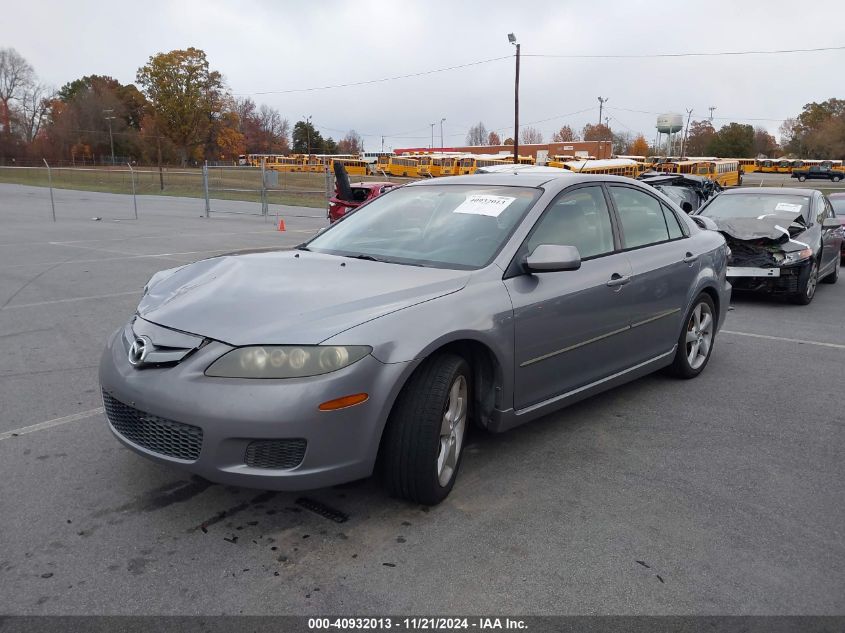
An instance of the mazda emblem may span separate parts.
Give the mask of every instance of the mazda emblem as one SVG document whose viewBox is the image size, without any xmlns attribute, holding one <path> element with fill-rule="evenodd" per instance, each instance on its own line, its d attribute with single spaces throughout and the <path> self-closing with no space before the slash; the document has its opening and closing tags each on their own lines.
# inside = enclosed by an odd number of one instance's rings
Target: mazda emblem
<svg viewBox="0 0 845 633">
<path fill-rule="evenodd" d="M 153 349 L 153 343 L 147 336 L 140 336 L 135 339 L 130 348 L 128 354 L 128 359 L 131 365 L 136 366 L 143 365 L 148 355 Z"/>
</svg>

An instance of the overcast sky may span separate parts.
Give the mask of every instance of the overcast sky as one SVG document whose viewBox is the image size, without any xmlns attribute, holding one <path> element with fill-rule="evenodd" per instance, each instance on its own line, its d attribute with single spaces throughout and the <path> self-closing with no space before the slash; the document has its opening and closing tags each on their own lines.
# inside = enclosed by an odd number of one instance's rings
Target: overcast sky
<svg viewBox="0 0 845 633">
<path fill-rule="evenodd" d="M 653 140 L 656 113 L 693 111 L 692 119 L 707 118 L 712 104 L 716 128 L 732 119 L 766 127 L 775 134 L 782 118 L 797 115 L 804 103 L 845 96 L 845 51 L 730 57 L 642 59 L 578 59 L 529 57 L 533 54 L 634 54 L 810 48 L 845 45 L 845 1 L 800 3 L 793 0 L 680 2 L 483 0 L 479 1 L 338 0 L 224 2 L 213 0 L 133 3 L 37 0 L 4 3 L 0 28 L 0 47 L 13 47 L 32 63 L 41 80 L 56 87 L 87 74 L 109 75 L 124 83 L 134 82 L 137 69 L 154 53 L 193 46 L 206 50 L 212 68 L 222 72 L 231 91 L 277 108 L 292 123 L 308 114 L 324 135 L 339 138 L 352 127 L 364 136 L 367 149 L 378 149 L 384 134 L 386 148 L 429 145 L 431 122 L 435 122 L 435 145 L 440 145 L 440 118 L 444 118 L 445 145 L 463 143 L 468 128 L 479 120 L 505 137 L 512 133 L 514 59 L 510 58 L 425 76 L 354 87 L 283 94 L 258 94 L 384 78 L 514 55 L 506 34 L 514 32 L 522 46 L 520 123 L 539 127 L 546 141 L 564 123 L 579 131 L 586 122 L 598 122 L 598 96 L 609 97 L 605 112 L 614 131 L 642 132 Z"/>
</svg>

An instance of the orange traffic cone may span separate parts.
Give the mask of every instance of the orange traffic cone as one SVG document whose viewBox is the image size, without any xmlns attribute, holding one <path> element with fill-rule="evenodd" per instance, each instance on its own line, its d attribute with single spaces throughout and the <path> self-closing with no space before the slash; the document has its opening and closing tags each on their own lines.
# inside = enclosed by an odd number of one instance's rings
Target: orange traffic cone
<svg viewBox="0 0 845 633">
<path fill-rule="evenodd" d="M 279 220 L 278 231 L 286 231 L 286 229 L 284 219 L 281 219 Z"/>
</svg>

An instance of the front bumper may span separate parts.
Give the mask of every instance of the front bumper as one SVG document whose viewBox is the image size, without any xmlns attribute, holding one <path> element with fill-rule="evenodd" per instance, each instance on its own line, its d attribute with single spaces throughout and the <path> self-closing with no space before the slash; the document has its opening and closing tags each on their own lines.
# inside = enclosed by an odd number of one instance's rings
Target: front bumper
<svg viewBox="0 0 845 633">
<path fill-rule="evenodd" d="M 273 490 L 297 490 L 318 488 L 366 477 L 372 473 L 384 424 L 396 395 L 416 362 L 385 364 L 370 356 L 337 372 L 309 378 L 277 380 L 254 380 L 205 377 L 204 370 L 230 347 L 216 341 L 202 347 L 174 366 L 138 369 L 130 365 L 121 328 L 110 337 L 100 363 L 99 375 L 111 431 L 127 447 L 147 458 L 172 465 L 218 483 Z M 267 467 L 267 460 L 255 460 L 257 445 L 265 456 L 272 440 L 305 442 L 300 462 L 292 467 Z M 197 454 L 169 449 L 171 431 L 178 432 L 186 425 L 195 439 L 198 434 L 189 427 L 200 429 Z M 318 411 L 319 403 L 354 393 L 369 393 L 369 399 L 362 404 L 334 411 Z M 131 424 L 147 425 L 138 432 L 127 431 L 127 420 L 116 416 L 129 416 Z"/>
<path fill-rule="evenodd" d="M 810 274 L 812 259 L 803 263 L 789 266 L 773 267 L 767 270 L 763 268 L 758 276 L 754 274 L 731 276 L 728 279 L 735 290 L 745 291 L 764 292 L 775 294 L 793 294 L 798 292 L 802 284 Z M 740 265 L 732 264 L 731 268 L 735 270 L 744 268 Z"/>
</svg>

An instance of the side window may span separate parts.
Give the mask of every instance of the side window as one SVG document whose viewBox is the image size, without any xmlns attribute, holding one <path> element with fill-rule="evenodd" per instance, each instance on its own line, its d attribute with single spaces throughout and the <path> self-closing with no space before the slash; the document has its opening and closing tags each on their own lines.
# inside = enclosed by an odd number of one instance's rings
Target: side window
<svg viewBox="0 0 845 633">
<path fill-rule="evenodd" d="M 661 205 L 668 230 L 670 240 L 671 239 L 678 239 L 684 236 L 684 234 L 677 218 L 673 212 L 665 206 Z"/>
<path fill-rule="evenodd" d="M 821 225 L 827 216 L 827 210 L 824 197 L 820 196 L 816 200 L 817 214 L 816 221 Z"/>
<path fill-rule="evenodd" d="M 568 245 L 577 247 L 582 259 L 612 252 L 614 247 L 610 216 L 601 188 L 597 186 L 591 186 L 564 193 L 551 204 L 538 221 L 526 243 L 527 252 L 531 253 L 539 244 Z"/>
<path fill-rule="evenodd" d="M 623 236 L 623 247 L 628 248 L 634 248 L 670 240 L 669 233 L 660 202 L 648 194 L 632 187 L 610 186 L 611 195 L 618 212 Z"/>
</svg>

